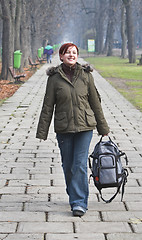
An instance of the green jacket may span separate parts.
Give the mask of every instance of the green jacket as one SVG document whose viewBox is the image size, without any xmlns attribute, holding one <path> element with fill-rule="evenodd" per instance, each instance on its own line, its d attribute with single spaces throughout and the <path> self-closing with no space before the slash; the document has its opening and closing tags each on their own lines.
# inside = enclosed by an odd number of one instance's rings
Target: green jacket
<svg viewBox="0 0 142 240">
<path fill-rule="evenodd" d="M 50 68 L 47 74 L 49 75 L 42 109 L 39 120 L 36 137 L 40 139 L 45 139 L 46 141 L 53 113 L 54 111 L 54 129 L 56 133 L 74 133 L 83 131 L 94 130 L 97 126 L 97 130 L 100 135 L 104 135 L 109 132 L 109 128 L 106 121 L 104 117 L 98 92 L 94 84 L 94 80 L 89 68 L 81 65 L 77 62 L 72 82 L 69 81 L 62 69 L 62 64 L 54 68 Z"/>
</svg>

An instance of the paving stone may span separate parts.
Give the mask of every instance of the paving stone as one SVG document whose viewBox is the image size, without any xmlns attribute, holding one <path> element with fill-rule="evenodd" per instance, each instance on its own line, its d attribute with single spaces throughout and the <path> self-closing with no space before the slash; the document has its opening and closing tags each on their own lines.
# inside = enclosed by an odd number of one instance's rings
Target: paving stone
<svg viewBox="0 0 142 240">
<path fill-rule="evenodd" d="M 50 174 L 52 175 L 46 174 L 32 174 L 31 179 L 32 177 L 32 180 L 36 179 L 34 180 L 38 179 L 37 180 L 39 179 L 40 180 L 44 178 L 45 179 L 51 179 L 58 178 L 56 179 L 61 178 L 62 180 L 63 176 L 63 173 L 62 172 L 59 174 Z"/>
<path fill-rule="evenodd" d="M 87 234 L 83 234 L 76 233 L 72 234 L 47 234 L 46 236 L 46 240 L 62 240 L 60 239 L 65 240 L 72 240 L 76 239 L 81 240 L 87 240 L 85 239 L 91 240 L 95 240 L 93 239 L 100 240 L 105 240 L 105 236 L 103 234 L 95 233 L 89 233 L 89 235 Z"/>
<path fill-rule="evenodd" d="M 96 222 L 101 221 L 100 218 L 99 212 L 93 211 L 87 211 L 87 213 L 82 217 L 81 218 L 73 217 L 73 215 L 71 211 L 65 211 L 67 212 L 60 211 L 56 212 L 52 211 L 49 211 L 48 214 L 48 222 L 77 222 L 75 221 L 80 222 L 90 222 L 94 221 Z"/>
<path fill-rule="evenodd" d="M 138 234 L 132 233 L 133 234 L 127 233 L 116 233 L 114 234 L 113 232 L 112 234 L 108 234 L 107 237 L 108 240 L 115 240 L 113 239 L 117 240 L 121 240 L 119 239 L 124 240 L 141 240 L 142 238 L 142 234 Z"/>
<path fill-rule="evenodd" d="M 141 233 L 142 235 L 142 222 L 138 224 L 132 224 L 132 226 L 134 230 L 135 233 Z M 141 216 L 142 216 L 142 215 L 141 214 Z M 141 218 L 142 220 L 142 217 Z"/>
<path fill-rule="evenodd" d="M 137 201 L 142 202 L 142 200 L 141 193 L 137 194 L 135 193 L 131 193 L 129 194 L 125 193 L 123 199 L 123 201 L 128 202 L 139 202 Z M 120 202 L 121 200 L 121 195 L 120 194 L 112 201 L 115 202 Z M 104 199 L 109 199 L 114 195 L 110 194 L 105 194 L 103 195 Z M 100 197 L 99 195 L 100 202 L 101 201 L 102 201 Z"/>
<path fill-rule="evenodd" d="M 25 192 L 25 188 L 23 187 L 4 187 L 0 188 L 0 194 L 13 194 L 14 193 L 19 194 L 17 193 L 22 194 Z"/>
<path fill-rule="evenodd" d="M 4 211 L 5 213 L 5 211 L 9 212 L 18 211 L 22 211 L 23 205 L 23 203 L 22 202 L 18 203 L 10 202 L 0 202 L 0 211 Z"/>
<path fill-rule="evenodd" d="M 58 212 L 59 210 L 65 212 L 63 211 L 69 212 L 70 215 L 71 212 L 70 207 L 68 203 L 64 201 L 54 202 L 43 201 L 41 202 L 39 198 L 39 201 L 32 202 L 28 203 L 30 202 L 25 203 L 24 211 L 25 209 L 25 211 L 36 212 L 45 212 L 54 211 Z"/>
<path fill-rule="evenodd" d="M 4 179 L 2 180 L 0 180 L 0 187 L 4 187 L 5 183 L 6 185 L 6 180 Z"/>
<path fill-rule="evenodd" d="M 0 222 L 0 233 L 14 233 L 16 231 L 17 223 L 12 222 L 14 223 L 8 222 Z"/>
<path fill-rule="evenodd" d="M 135 219 L 136 218 L 140 218 L 141 220 L 142 216 L 142 211 L 117 211 L 117 214 L 115 211 L 111 212 L 113 211 L 107 212 L 103 212 L 101 211 L 102 216 L 103 220 L 103 221 L 112 222 L 110 221 L 120 222 L 124 221 L 129 222 L 131 218 Z"/>
<path fill-rule="evenodd" d="M 102 232 L 107 234 L 108 233 L 117 233 L 121 232 L 122 234 L 122 232 L 126 233 L 127 231 L 127 233 L 131 232 L 131 230 L 128 224 L 124 222 L 125 223 L 121 222 L 95 222 L 95 225 L 94 222 L 75 222 L 75 229 L 77 233 L 86 233 L 90 232 L 97 233 L 102 233 Z"/>
<path fill-rule="evenodd" d="M 44 201 L 48 201 L 48 194 L 30 194 L 32 195 L 26 194 L 16 194 L 18 195 L 14 194 L 16 195 L 12 194 L 14 195 L 10 194 L 11 195 L 6 194 L 4 195 L 2 195 L 1 198 L 1 202 L 14 202 L 12 203 L 17 202 L 15 203 L 20 202 L 18 203 L 22 202 L 22 203 L 27 202 L 31 202 L 42 201 L 40 202 Z"/>
<path fill-rule="evenodd" d="M 27 222 L 27 220 L 31 222 L 41 222 L 45 221 L 45 215 L 44 213 L 34 212 L 16 212 L 12 211 L 14 212 L 0 212 L 0 222 Z"/>
<path fill-rule="evenodd" d="M 39 174 L 49 175 L 51 171 L 51 167 L 49 165 L 48 168 L 34 168 L 29 170 L 30 172 L 30 174 L 35 175 L 35 176 Z M 46 165 L 46 167 L 47 167 L 47 166 Z"/>
<path fill-rule="evenodd" d="M 31 168 L 33 167 L 33 163 L 34 162 L 30 161 L 30 158 L 28 162 L 21 163 L 19 162 L 9 162 L 11 161 L 7 162 L 7 166 L 15 168 L 28 168 L 26 169 Z"/>
<path fill-rule="evenodd" d="M 129 188 L 127 187 L 139 187 L 139 185 L 136 179 L 132 179 L 130 178 L 129 180 L 129 177 L 126 185 L 127 189 Z"/>
<path fill-rule="evenodd" d="M 131 167 L 131 171 L 137 173 L 141 173 L 142 171 L 142 167 L 140 167 L 134 166 L 136 167 Z"/>
<path fill-rule="evenodd" d="M 10 180 L 8 185 L 9 187 L 14 186 L 22 186 L 20 187 L 25 186 L 23 187 L 30 186 L 51 186 L 51 182 L 50 179 L 46 179 L 45 181 L 45 179 L 37 180 L 32 180 L 26 179 L 28 180 L 24 179 L 26 180 Z"/>
<path fill-rule="evenodd" d="M 17 232 L 20 233 L 73 233 L 73 224 L 69 222 L 68 223 L 64 222 L 42 222 L 40 225 L 39 222 L 27 222 L 29 223 L 22 222 L 18 224 L 20 225 L 19 226 Z"/>
<path fill-rule="evenodd" d="M 30 171 L 32 170 L 28 169 L 27 169 L 23 167 L 24 168 L 14 167 L 12 170 L 12 174 L 21 174 L 19 173 L 24 174 L 30 174 Z"/>
<path fill-rule="evenodd" d="M 13 234 L 0 234 L 0 239 L 3 240 L 1 239 L 10 240 L 43 240 L 44 238 L 44 234 L 20 234 L 17 233 Z"/>
<path fill-rule="evenodd" d="M 29 179 L 29 174 L 21 174 L 18 173 L 14 174 L 2 174 L 0 175 L 1 179 L 3 179 L 11 180 L 11 179 L 13 180 L 16 179 L 14 180 L 18 179 L 16 180 L 22 179 L 20 180 L 25 179 Z"/>
<path fill-rule="evenodd" d="M 133 178 L 136 179 L 142 179 L 142 174 L 140 173 L 133 173 L 129 174 L 132 176 L 130 176 L 132 180 Z M 135 165 L 136 165 L 136 164 L 135 163 Z M 138 165 L 139 167 L 139 164 Z"/>
<path fill-rule="evenodd" d="M 128 211 L 142 211 L 142 202 L 126 202 L 126 204 Z"/>
<path fill-rule="evenodd" d="M 123 210 L 125 211 L 126 209 L 124 203 L 120 202 L 112 202 L 109 204 L 107 204 L 103 202 L 95 202 L 89 201 L 89 205 L 88 208 L 89 210 L 104 211 L 123 211 Z"/>
<path fill-rule="evenodd" d="M 30 185 L 27 189 L 27 193 L 30 194 L 38 194 L 36 193 L 41 194 L 47 194 L 45 193 L 49 194 L 48 193 L 52 194 L 53 193 L 57 194 L 58 193 L 62 194 L 66 194 L 64 185 L 63 187 L 56 187 L 56 188 L 53 186 L 49 187 L 45 186 L 47 187 L 42 186 L 44 187 L 37 186 L 39 187 L 35 186 L 31 186 L 30 188 Z"/>
<path fill-rule="evenodd" d="M 142 194 L 142 187 L 140 186 L 138 187 L 126 187 L 126 191 L 125 189 L 126 193 L 133 194 L 139 194 L 137 193 Z M 139 181 L 140 181 L 140 180 L 139 179 Z"/>
</svg>

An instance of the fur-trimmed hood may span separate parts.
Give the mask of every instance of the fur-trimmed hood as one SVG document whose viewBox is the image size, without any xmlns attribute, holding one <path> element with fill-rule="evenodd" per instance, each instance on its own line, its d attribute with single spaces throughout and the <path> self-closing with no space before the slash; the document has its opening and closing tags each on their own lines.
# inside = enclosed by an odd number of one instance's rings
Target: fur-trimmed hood
<svg viewBox="0 0 142 240">
<path fill-rule="evenodd" d="M 83 66 L 82 64 L 82 68 L 83 68 L 85 72 L 93 72 L 93 68 L 88 64 L 84 64 Z"/>
<path fill-rule="evenodd" d="M 59 67 L 60 66 L 55 66 L 57 67 L 51 67 L 46 70 L 46 72 L 47 76 L 51 76 L 55 74 L 57 71 Z"/>
<path fill-rule="evenodd" d="M 55 67 L 51 67 L 46 70 L 46 74 L 49 76 L 51 76 L 58 72 L 58 70 L 61 68 L 59 67 L 63 64 L 59 65 Z M 77 62 L 78 67 L 79 65 L 81 69 L 82 68 L 84 71 L 90 73 L 88 72 L 93 72 L 93 68 L 88 64 L 81 65 L 78 63 Z"/>
</svg>

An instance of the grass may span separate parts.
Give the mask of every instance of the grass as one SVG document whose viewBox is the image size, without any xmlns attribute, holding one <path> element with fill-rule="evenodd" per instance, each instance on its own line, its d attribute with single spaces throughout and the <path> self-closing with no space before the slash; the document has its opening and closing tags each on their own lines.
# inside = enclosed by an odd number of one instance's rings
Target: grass
<svg viewBox="0 0 142 240">
<path fill-rule="evenodd" d="M 142 112 L 142 66 L 137 65 L 138 61 L 138 59 L 136 63 L 132 64 L 129 63 L 128 59 L 122 59 L 119 57 L 114 56 L 112 57 L 103 57 L 97 56 L 93 57 L 86 58 L 84 59 L 88 62 L 107 80 L 128 100 L 138 109 Z M 120 83 L 122 82 L 123 84 Z"/>
<path fill-rule="evenodd" d="M 126 79 L 142 80 L 142 68 L 141 66 L 137 66 L 137 63 L 133 64 L 129 64 L 128 61 L 128 59 L 122 59 L 118 57 L 92 57 L 85 59 L 88 61 L 100 72 L 103 77 L 110 77 Z"/>
<path fill-rule="evenodd" d="M 127 83 L 126 81 L 126 85 L 131 87 L 135 87 L 142 88 L 142 81 L 128 81 Z"/>
</svg>

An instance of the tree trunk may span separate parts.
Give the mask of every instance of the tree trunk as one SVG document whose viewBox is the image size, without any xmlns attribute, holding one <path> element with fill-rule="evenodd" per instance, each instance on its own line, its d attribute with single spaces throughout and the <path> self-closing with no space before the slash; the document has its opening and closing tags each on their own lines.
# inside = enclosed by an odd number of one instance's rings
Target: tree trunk
<svg viewBox="0 0 142 240">
<path fill-rule="evenodd" d="M 119 1 L 115 0 L 110 0 L 109 6 L 110 5 L 109 13 L 108 32 L 107 31 L 108 35 L 107 37 L 108 41 L 108 47 L 107 56 L 112 56 L 113 43 L 114 39 L 114 29 L 115 17 L 116 7 Z"/>
<path fill-rule="evenodd" d="M 129 63 L 135 63 L 136 59 L 135 54 L 135 48 L 134 33 L 134 27 L 133 23 L 132 10 L 132 0 L 123 0 L 124 5 L 125 3 L 126 11 L 126 19 L 127 29 L 128 45 L 128 49 Z"/>
<path fill-rule="evenodd" d="M 32 54 L 29 52 L 30 46 L 30 30 L 28 26 L 29 20 L 28 16 L 27 15 L 27 11 L 26 11 L 29 6 L 26 0 L 22 0 L 22 7 L 21 5 L 22 10 L 21 27 L 21 32 L 20 30 L 21 36 L 20 34 L 21 44 L 21 53 L 22 51 L 21 64 L 20 70 L 21 72 L 23 71 L 23 67 L 27 67 L 28 65 L 28 57 Z"/>
<path fill-rule="evenodd" d="M 103 0 L 99 2 L 98 14 L 96 28 L 96 34 L 97 48 L 96 50 L 98 54 L 101 54 L 103 50 L 104 36 L 104 26 L 105 14 L 106 14 L 105 12 L 106 6 L 105 4 L 106 0 L 105 1 Z"/>
<path fill-rule="evenodd" d="M 122 58 L 126 58 L 127 56 L 127 52 L 126 54 L 127 50 L 127 39 L 126 24 L 126 17 L 125 8 L 124 4 L 122 4 L 121 11 L 121 33 L 122 43 L 121 52 L 121 56 Z"/>
<path fill-rule="evenodd" d="M 2 5 L 3 22 L 3 26 L 2 39 L 2 66 L 1 79 L 5 79 L 5 80 L 7 79 L 9 63 L 9 50 L 7 46 L 9 45 L 10 28 L 10 20 L 8 16 L 9 12 L 8 10 L 9 10 L 7 6 Z M 7 31 L 4 30 L 7 29 Z"/>
<path fill-rule="evenodd" d="M 21 50 L 20 37 L 20 32 L 21 18 L 21 7 L 22 1 L 20 0 L 17 1 L 16 9 L 15 24 L 15 39 L 14 50 Z"/>
<path fill-rule="evenodd" d="M 2 68 L 1 79 L 6 79 L 4 80 L 10 79 L 10 74 L 9 76 L 8 68 L 11 66 L 13 66 L 13 61 L 14 43 L 14 24 L 15 16 L 16 0 L 10 0 L 4 1 L 6 0 L 1 0 L 2 10 L 3 25 L 2 44 Z"/>
</svg>

